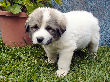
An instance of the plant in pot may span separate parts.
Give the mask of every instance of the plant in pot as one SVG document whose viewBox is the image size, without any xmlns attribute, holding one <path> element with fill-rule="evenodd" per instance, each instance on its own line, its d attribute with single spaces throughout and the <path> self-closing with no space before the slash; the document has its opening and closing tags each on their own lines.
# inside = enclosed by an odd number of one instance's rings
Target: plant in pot
<svg viewBox="0 0 110 82">
<path fill-rule="evenodd" d="M 29 38 L 27 33 L 25 33 L 25 27 L 24 29 L 25 22 L 28 16 L 28 14 L 30 14 L 35 8 L 40 7 L 45 7 L 45 6 L 49 7 L 53 6 L 51 4 L 51 0 L 3 0 L 1 1 L 0 2 L 0 26 L 2 37 L 3 43 L 7 44 L 6 45 L 11 47 L 16 46 L 22 47 L 28 44 L 31 44 L 31 42 L 30 38 Z M 54 0 L 59 4 L 63 3 L 61 1 L 61 0 Z"/>
</svg>

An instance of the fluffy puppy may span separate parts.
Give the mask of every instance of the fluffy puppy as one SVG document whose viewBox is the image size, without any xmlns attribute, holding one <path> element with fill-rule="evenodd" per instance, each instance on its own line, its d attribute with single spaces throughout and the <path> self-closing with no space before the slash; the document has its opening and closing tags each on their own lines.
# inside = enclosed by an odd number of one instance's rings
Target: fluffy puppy
<svg viewBox="0 0 110 82">
<path fill-rule="evenodd" d="M 94 17 L 90 12 L 82 11 L 72 11 L 67 13 L 63 13 L 55 9 L 51 8 L 37 8 L 30 14 L 26 22 L 26 32 L 29 32 L 30 37 L 32 38 L 33 44 L 42 44 L 42 45 L 44 49 L 47 54 L 49 64 L 50 63 L 54 63 L 57 61 L 57 57 L 59 53 L 58 65 L 58 69 L 56 72 L 57 76 L 63 76 L 67 75 L 68 71 L 70 70 L 70 66 L 73 54 L 75 50 L 84 48 L 88 46 L 89 46 L 89 52 L 94 53 L 96 53 L 98 49 L 99 39 L 99 33 L 100 27 L 99 27 L 97 18 Z"/>
</svg>

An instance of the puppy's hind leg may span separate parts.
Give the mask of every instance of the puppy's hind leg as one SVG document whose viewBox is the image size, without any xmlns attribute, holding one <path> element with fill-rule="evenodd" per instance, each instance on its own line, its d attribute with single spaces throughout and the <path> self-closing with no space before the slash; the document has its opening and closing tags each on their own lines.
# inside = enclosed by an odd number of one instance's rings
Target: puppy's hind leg
<svg viewBox="0 0 110 82">
<path fill-rule="evenodd" d="M 100 37 L 98 32 L 97 34 L 95 34 L 92 38 L 91 42 L 89 44 L 88 49 L 90 54 L 94 56 L 94 58 L 96 58 L 96 54 L 98 49 L 99 41 Z"/>
</svg>

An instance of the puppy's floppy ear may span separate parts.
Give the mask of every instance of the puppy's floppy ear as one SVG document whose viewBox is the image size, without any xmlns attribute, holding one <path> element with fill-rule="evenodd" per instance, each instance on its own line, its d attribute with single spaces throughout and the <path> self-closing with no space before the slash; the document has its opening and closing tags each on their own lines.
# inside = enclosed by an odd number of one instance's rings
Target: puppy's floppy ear
<svg viewBox="0 0 110 82">
<path fill-rule="evenodd" d="M 66 30 L 66 22 L 63 18 L 62 20 L 58 21 L 57 22 L 59 28 L 56 29 L 58 34 L 59 34 L 60 37 Z"/>
<path fill-rule="evenodd" d="M 57 26 L 56 31 L 58 36 L 61 36 L 66 30 L 66 26 L 67 22 L 64 14 L 61 12 L 55 9 L 52 9 L 50 13 L 51 17 L 51 19 L 55 22 L 53 23 Z"/>
<path fill-rule="evenodd" d="M 29 24 L 27 23 L 25 23 L 26 32 L 29 32 Z"/>
<path fill-rule="evenodd" d="M 56 31 L 58 35 L 58 36 L 62 37 L 61 36 L 66 30 L 67 29 L 63 29 L 60 27 L 61 28 L 56 28 Z M 65 28 L 66 28 L 66 27 L 65 26 Z"/>
</svg>

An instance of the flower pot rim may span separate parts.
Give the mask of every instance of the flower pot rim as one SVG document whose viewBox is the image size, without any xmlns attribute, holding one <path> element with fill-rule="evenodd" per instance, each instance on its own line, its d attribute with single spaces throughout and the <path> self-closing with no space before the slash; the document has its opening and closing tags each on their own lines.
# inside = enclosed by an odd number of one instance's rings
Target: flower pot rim
<svg viewBox="0 0 110 82">
<path fill-rule="evenodd" d="M 26 13 L 25 12 L 21 12 L 18 14 L 14 14 L 10 12 L 6 11 L 0 11 L 0 16 L 8 16 L 21 17 L 28 17 Z"/>
</svg>

